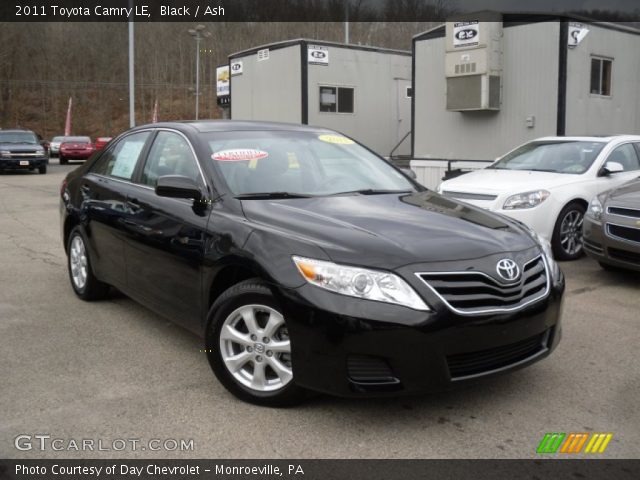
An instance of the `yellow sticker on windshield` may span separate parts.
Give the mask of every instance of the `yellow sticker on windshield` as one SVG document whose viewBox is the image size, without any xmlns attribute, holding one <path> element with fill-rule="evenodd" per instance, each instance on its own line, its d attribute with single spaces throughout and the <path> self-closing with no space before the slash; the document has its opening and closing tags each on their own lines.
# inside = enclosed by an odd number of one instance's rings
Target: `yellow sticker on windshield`
<svg viewBox="0 0 640 480">
<path fill-rule="evenodd" d="M 355 142 L 347 137 L 336 135 L 324 134 L 326 135 L 321 135 L 317 138 L 322 141 L 329 143 L 337 144 L 341 144 L 345 145 L 354 144 Z"/>
</svg>

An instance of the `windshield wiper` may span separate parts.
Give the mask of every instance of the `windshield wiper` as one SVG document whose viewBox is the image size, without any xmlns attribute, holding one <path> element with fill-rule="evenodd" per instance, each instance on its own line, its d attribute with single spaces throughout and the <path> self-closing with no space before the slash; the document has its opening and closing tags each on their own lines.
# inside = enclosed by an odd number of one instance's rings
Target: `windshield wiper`
<svg viewBox="0 0 640 480">
<path fill-rule="evenodd" d="M 375 189 L 367 188 L 369 189 L 364 189 L 348 191 L 334 193 L 330 196 L 343 195 L 354 194 L 369 195 L 389 194 L 412 193 L 415 191 L 411 190 L 399 190 L 379 189 Z"/>
<path fill-rule="evenodd" d="M 310 198 L 311 196 L 306 194 L 286 192 L 258 192 L 256 193 L 248 193 L 240 194 L 235 196 L 236 199 L 244 200 L 251 199 L 257 200 L 264 199 L 278 199 L 301 198 Z"/>
<path fill-rule="evenodd" d="M 526 169 L 530 171 L 543 172 L 559 173 L 561 173 L 557 171 L 552 169 L 543 169 L 529 168 L 531 169 Z"/>
</svg>

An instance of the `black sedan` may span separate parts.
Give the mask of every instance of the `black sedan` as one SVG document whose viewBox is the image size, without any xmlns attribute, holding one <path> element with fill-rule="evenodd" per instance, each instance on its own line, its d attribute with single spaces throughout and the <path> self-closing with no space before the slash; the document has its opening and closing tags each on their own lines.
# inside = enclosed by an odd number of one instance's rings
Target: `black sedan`
<svg viewBox="0 0 640 480">
<path fill-rule="evenodd" d="M 287 124 L 218 121 L 156 124 L 130 129 L 64 180 L 61 190 L 61 225 L 71 284 L 77 296 L 87 301 L 106 297 L 110 285 L 164 316 L 203 336 L 212 369 L 227 389 L 240 398 L 258 404 L 277 406 L 299 402 L 309 390 L 345 396 L 381 395 L 435 391 L 525 366 L 547 356 L 559 342 L 564 277 L 551 256 L 549 245 L 522 224 L 431 192 L 355 141 L 331 130 Z"/>
</svg>

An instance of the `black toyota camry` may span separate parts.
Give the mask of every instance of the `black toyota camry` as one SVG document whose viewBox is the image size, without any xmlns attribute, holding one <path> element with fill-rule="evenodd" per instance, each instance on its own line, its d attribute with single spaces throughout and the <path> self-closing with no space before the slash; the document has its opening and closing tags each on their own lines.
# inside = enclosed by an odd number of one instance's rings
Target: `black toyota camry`
<svg viewBox="0 0 640 480">
<path fill-rule="evenodd" d="M 330 130 L 297 125 L 227 121 L 148 124 L 127 131 L 87 163 L 69 174 L 61 186 L 61 226 L 72 288 L 84 301 L 105 298 L 111 285 L 158 313 L 203 336 L 211 367 L 222 384 L 236 396 L 257 404 L 280 406 L 300 402 L 310 390 L 345 396 L 387 395 L 435 391 L 525 366 L 547 356 L 559 342 L 564 279 L 546 243 L 523 224 L 429 191 L 356 141 Z"/>
</svg>

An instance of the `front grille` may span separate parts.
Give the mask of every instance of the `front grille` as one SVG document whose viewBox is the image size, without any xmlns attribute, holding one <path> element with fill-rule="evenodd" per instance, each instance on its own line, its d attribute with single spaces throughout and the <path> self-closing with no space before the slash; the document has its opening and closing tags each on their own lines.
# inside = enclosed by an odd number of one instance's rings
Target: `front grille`
<svg viewBox="0 0 640 480">
<path fill-rule="evenodd" d="M 455 312 L 462 314 L 484 314 L 517 310 L 546 296 L 549 290 L 549 282 L 547 268 L 542 256 L 538 256 L 524 265 L 520 280 L 510 284 L 502 284 L 485 273 L 473 271 L 455 272 L 426 272 L 417 274 L 431 290 L 435 292 L 446 305 Z"/>
<path fill-rule="evenodd" d="M 628 263 L 640 265 L 640 253 L 633 252 L 625 250 L 613 248 L 608 248 L 608 253 L 611 258 Z"/>
<path fill-rule="evenodd" d="M 442 193 L 443 195 L 463 200 L 478 200 L 491 201 L 496 199 L 498 195 L 484 194 L 472 193 L 449 191 L 443 191 Z"/>
<path fill-rule="evenodd" d="M 391 368 L 383 358 L 365 355 L 349 355 L 347 359 L 347 369 L 349 378 L 354 382 L 358 383 L 377 384 L 395 384 L 400 381 L 395 377 Z"/>
<path fill-rule="evenodd" d="M 36 152 L 18 151 L 10 151 L 9 153 L 9 157 L 14 158 L 30 158 L 40 156 L 40 154 Z"/>
<path fill-rule="evenodd" d="M 518 342 L 486 350 L 458 354 L 447 356 L 447 361 L 451 378 L 453 380 L 462 380 L 471 377 L 485 375 L 506 368 L 511 367 L 528 360 L 548 350 L 549 330 L 543 333 Z"/>
<path fill-rule="evenodd" d="M 629 227 L 608 223 L 607 224 L 607 232 L 609 236 L 629 241 L 640 243 L 640 228 L 635 228 Z"/>
<path fill-rule="evenodd" d="M 640 218 L 640 210 L 636 209 L 632 209 L 620 207 L 608 207 L 607 212 L 608 214 L 628 217 L 635 218 Z"/>
</svg>

